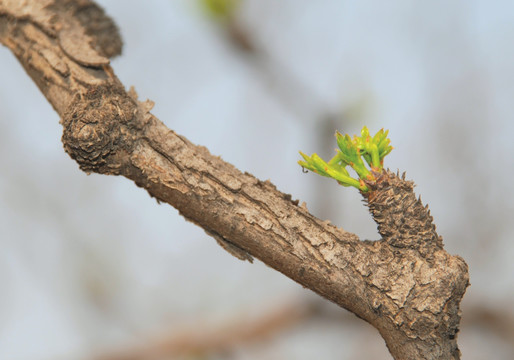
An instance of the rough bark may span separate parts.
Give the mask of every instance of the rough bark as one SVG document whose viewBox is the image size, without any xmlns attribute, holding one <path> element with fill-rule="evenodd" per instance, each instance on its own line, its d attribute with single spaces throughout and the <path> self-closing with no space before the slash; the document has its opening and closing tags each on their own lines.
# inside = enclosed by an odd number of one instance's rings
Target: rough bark
<svg viewBox="0 0 514 360">
<path fill-rule="evenodd" d="M 150 195 L 177 208 L 186 219 L 197 224 L 240 258 L 256 258 L 301 284 L 354 313 L 378 329 L 395 359 L 458 359 L 460 355 L 456 340 L 460 320 L 459 305 L 469 281 L 467 266 L 463 259 L 446 253 L 428 210 L 413 193 L 413 183 L 388 171 L 381 175 L 365 198 L 383 239 L 376 241 L 362 241 L 356 236 L 315 217 L 268 181 L 263 181 L 239 170 L 167 128 L 149 112 L 152 106 L 151 101 L 139 102 L 134 90 L 127 92 L 110 67 L 108 58 L 121 53 L 121 41 L 116 27 L 97 5 L 89 1 L 45 0 L 0 0 L 0 41 L 11 50 L 62 119 L 64 148 L 84 171 L 125 176 L 148 191 Z"/>
</svg>

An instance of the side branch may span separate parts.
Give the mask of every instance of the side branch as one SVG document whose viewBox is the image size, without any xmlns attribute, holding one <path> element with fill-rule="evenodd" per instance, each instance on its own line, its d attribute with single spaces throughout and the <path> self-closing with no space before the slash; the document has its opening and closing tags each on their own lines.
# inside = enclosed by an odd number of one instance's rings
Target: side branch
<svg viewBox="0 0 514 360">
<path fill-rule="evenodd" d="M 411 183 L 387 171 L 366 196 L 384 239 L 375 242 L 361 241 L 356 236 L 315 217 L 268 181 L 260 181 L 250 174 L 244 173 L 169 129 L 149 112 L 152 106 L 150 101 L 140 102 L 134 90 L 127 92 L 114 73 L 107 58 L 121 51 L 119 37 L 116 31 L 110 33 L 104 29 L 116 27 L 93 2 L 54 0 L 17 2 L 12 0 L 0 0 L 0 41 L 11 50 L 51 104 L 61 117 L 64 148 L 84 171 L 125 176 L 148 191 L 150 195 L 177 208 L 186 219 L 198 225 L 241 258 L 255 257 L 292 279 L 363 318 L 379 330 L 395 359 L 459 359 L 456 336 L 460 319 L 459 304 L 468 284 L 467 266 L 461 258 L 446 253 L 428 214 L 423 212 L 421 202 L 415 199 Z M 106 39 L 112 35 L 112 43 Z"/>
</svg>

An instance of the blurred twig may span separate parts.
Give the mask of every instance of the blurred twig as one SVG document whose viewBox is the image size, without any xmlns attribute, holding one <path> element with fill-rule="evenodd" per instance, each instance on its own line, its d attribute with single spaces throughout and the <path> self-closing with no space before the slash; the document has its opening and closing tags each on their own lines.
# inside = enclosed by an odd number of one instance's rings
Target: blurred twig
<svg viewBox="0 0 514 360">
<path fill-rule="evenodd" d="M 259 316 L 251 315 L 241 316 L 225 324 L 219 325 L 206 325 L 199 322 L 195 325 L 186 326 L 178 333 L 159 337 L 138 346 L 128 347 L 122 350 L 108 353 L 95 357 L 94 360 L 155 360 L 165 358 L 172 358 L 192 356 L 200 357 L 217 354 L 228 356 L 237 348 L 252 343 L 261 341 L 295 325 L 312 313 L 313 308 L 304 303 L 293 302 L 291 303 L 284 303 Z"/>
<path fill-rule="evenodd" d="M 470 306 L 463 309 L 465 315 L 462 319 L 462 327 L 478 327 L 487 329 L 500 339 L 505 340 L 514 350 L 514 315 L 511 311 L 506 311 L 506 307 L 500 306 L 497 308 L 492 308 L 479 304 L 478 305 Z"/>
<path fill-rule="evenodd" d="M 340 109 L 334 110 L 327 100 L 321 96 L 292 72 L 289 67 L 282 63 L 266 49 L 263 43 L 259 42 L 257 34 L 242 21 L 241 10 L 244 5 L 244 0 L 199 0 L 204 10 L 218 27 L 226 41 L 244 62 L 251 65 L 259 74 L 259 78 L 263 79 L 275 96 L 286 110 L 294 114 L 296 121 L 316 122 L 328 120 L 330 122 L 343 117 Z"/>
</svg>

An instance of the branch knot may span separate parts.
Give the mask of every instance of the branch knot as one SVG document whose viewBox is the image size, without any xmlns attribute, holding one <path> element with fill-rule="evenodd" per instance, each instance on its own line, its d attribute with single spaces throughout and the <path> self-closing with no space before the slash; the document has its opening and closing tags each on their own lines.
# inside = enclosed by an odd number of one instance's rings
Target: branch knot
<svg viewBox="0 0 514 360">
<path fill-rule="evenodd" d="M 72 158 L 78 162 L 79 166 L 83 171 L 114 174 L 119 174 L 119 157 L 113 158 L 121 149 L 130 151 L 129 147 L 133 146 L 133 141 L 127 141 L 131 134 L 128 125 L 134 117 L 136 106 L 134 102 L 125 92 L 122 86 L 118 84 L 109 84 L 91 87 L 84 93 L 79 93 L 75 95 L 74 99 L 65 112 L 61 121 L 63 128 L 62 142 L 65 150 Z"/>
</svg>

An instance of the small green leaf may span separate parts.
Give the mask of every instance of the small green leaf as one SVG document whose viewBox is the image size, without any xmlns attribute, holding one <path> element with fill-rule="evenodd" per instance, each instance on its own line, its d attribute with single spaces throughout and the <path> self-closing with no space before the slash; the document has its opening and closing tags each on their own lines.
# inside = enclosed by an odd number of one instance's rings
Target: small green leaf
<svg viewBox="0 0 514 360">
<path fill-rule="evenodd" d="M 304 161 L 298 161 L 299 165 L 320 175 L 333 178 L 340 184 L 344 186 L 353 186 L 363 192 L 369 191 L 364 180 L 369 181 L 376 181 L 374 173 L 380 173 L 383 169 L 383 159 L 394 149 L 390 145 L 390 141 L 387 137 L 389 131 L 380 130 L 371 138 L 368 128 L 364 126 L 361 131 L 361 135 L 352 138 L 347 134 L 343 135 L 336 131 L 336 141 L 339 148 L 336 151 L 336 155 L 327 163 L 314 152 L 310 157 L 300 151 Z M 352 178 L 346 168 L 349 165 L 358 175 L 358 179 Z"/>
</svg>

